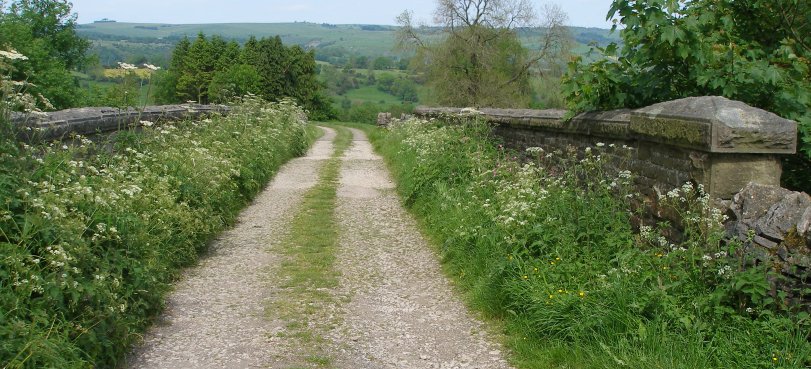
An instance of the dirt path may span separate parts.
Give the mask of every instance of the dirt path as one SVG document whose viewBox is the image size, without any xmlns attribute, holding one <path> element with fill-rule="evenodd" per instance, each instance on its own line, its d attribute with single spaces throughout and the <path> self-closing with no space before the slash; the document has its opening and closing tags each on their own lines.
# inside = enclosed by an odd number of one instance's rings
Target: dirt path
<svg viewBox="0 0 811 369">
<path fill-rule="evenodd" d="M 278 266 L 280 257 L 270 252 L 270 245 L 281 242 L 287 233 L 287 226 L 303 194 L 316 183 L 318 170 L 333 152 L 332 141 L 336 133 L 329 129 L 304 157 L 295 159 L 283 166 L 267 189 L 257 197 L 252 205 L 243 211 L 235 227 L 221 235 L 211 248 L 211 252 L 176 285 L 175 290 L 168 298 L 166 309 L 160 321 L 145 334 L 143 346 L 137 348 L 129 358 L 128 368 L 268 368 L 270 362 L 278 353 L 271 334 L 274 328 L 265 317 L 265 303 L 275 290 L 266 277 Z"/>
<path fill-rule="evenodd" d="M 145 335 L 145 344 L 132 355 L 130 368 L 279 368 L 330 367 L 350 369 L 373 368 L 508 368 L 500 348 L 480 323 L 471 317 L 442 273 L 436 256 L 420 234 L 413 219 L 401 206 L 382 159 L 375 154 L 362 131 L 353 130 L 354 142 L 343 158 L 339 187 L 336 214 L 340 237 L 335 268 L 340 272 L 339 287 L 330 292 L 334 303 L 315 316 L 325 321 L 309 324 L 324 341 L 329 364 L 300 361 L 300 342 L 284 339 L 290 336 L 284 325 L 264 310 L 283 296 L 273 284 L 273 275 L 284 258 L 273 251 L 284 238 L 296 207 L 305 191 L 316 184 L 319 165 L 329 158 L 334 131 L 329 131 L 305 158 L 297 159 L 285 166 L 265 192 L 242 215 L 236 228 L 223 234 L 213 247 L 214 251 L 183 279 L 169 299 L 165 318 Z"/>
<path fill-rule="evenodd" d="M 436 256 L 420 233 L 413 218 L 402 208 L 382 159 L 373 150 L 362 131 L 353 130 L 354 138 L 353 147 L 345 154 L 338 196 L 337 218 L 341 228 L 341 246 L 338 256 L 338 268 L 342 273 L 340 295 L 349 295 L 350 301 L 343 306 L 343 325 L 335 330 L 332 340 L 336 341 L 334 362 L 338 368 L 508 368 L 499 346 L 493 343 L 481 324 L 470 316 L 442 272 Z"/>
</svg>

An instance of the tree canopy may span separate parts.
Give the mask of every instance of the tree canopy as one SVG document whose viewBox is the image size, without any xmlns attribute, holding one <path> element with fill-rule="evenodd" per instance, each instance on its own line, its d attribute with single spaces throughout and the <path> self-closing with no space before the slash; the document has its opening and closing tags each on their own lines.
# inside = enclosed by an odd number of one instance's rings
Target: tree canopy
<svg viewBox="0 0 811 369">
<path fill-rule="evenodd" d="M 317 68 L 313 52 L 306 52 L 299 46 L 285 46 L 279 37 L 257 39 L 252 37 L 242 46 L 233 41 L 227 41 L 218 36 L 208 37 L 201 33 L 193 40 L 183 39 L 175 47 L 168 72 L 158 77 L 160 86 L 157 96 L 161 102 L 173 102 L 193 100 L 202 103 L 221 102 L 250 93 L 271 101 L 287 97 L 293 98 L 310 111 L 314 119 L 327 118 L 332 115 L 330 103 L 323 93 L 321 84 L 317 80 Z"/>
<path fill-rule="evenodd" d="M 614 44 L 600 50 L 607 58 L 590 64 L 574 61 L 563 82 L 571 110 L 578 111 L 640 106 L 683 97 L 705 95 L 719 95 L 745 102 L 799 122 L 804 152 L 811 154 L 811 36 L 811 1 L 806 0 L 631 0 L 613 0 L 607 19 L 616 19 L 614 30 L 619 30 L 623 43 L 621 48 Z"/>
<path fill-rule="evenodd" d="M 81 105 L 84 101 L 83 94 L 71 72 L 83 66 L 87 61 L 86 52 L 90 45 L 88 41 L 78 36 L 75 31 L 76 17 L 71 11 L 71 4 L 65 0 L 15 0 L 8 3 L 0 0 L 0 50 L 13 49 L 26 56 L 27 60 L 16 61 L 12 79 L 20 81 L 24 80 L 29 82 L 28 93 L 35 95 L 41 94 L 57 109 Z"/>
<path fill-rule="evenodd" d="M 443 105 L 504 107 L 527 106 L 531 97 L 529 81 L 530 74 L 546 63 L 552 63 L 567 49 L 568 33 L 563 24 L 567 18 L 557 7 L 548 7 L 542 19 L 543 24 L 538 24 L 539 17 L 528 0 L 438 0 L 433 24 L 441 30 L 440 38 L 425 37 L 430 29 L 426 27 L 419 27 L 414 24 L 411 13 L 405 12 L 396 19 L 401 26 L 398 35 L 399 47 L 415 49 L 417 57 L 414 62 L 415 67 L 426 74 L 426 79 L 434 91 L 436 102 Z M 542 30 L 537 49 L 526 49 L 519 38 L 519 31 L 532 28 Z"/>
</svg>

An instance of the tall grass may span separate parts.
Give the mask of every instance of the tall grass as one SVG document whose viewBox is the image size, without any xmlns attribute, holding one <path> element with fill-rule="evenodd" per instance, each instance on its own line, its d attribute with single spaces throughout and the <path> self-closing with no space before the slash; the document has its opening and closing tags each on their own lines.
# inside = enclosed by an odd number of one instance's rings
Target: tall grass
<svg viewBox="0 0 811 369">
<path fill-rule="evenodd" d="M 229 116 L 192 122 L 156 125 L 141 132 L 121 132 L 110 146 L 99 146 L 82 137 L 71 148 L 58 142 L 34 147 L 21 144 L 5 134 L 0 143 L 0 300 L 0 366 L 7 368 L 68 368 L 113 367 L 162 306 L 164 296 L 180 268 L 194 263 L 214 235 L 233 223 L 239 210 L 248 203 L 285 161 L 304 152 L 313 136 L 307 133 L 303 111 L 290 103 L 270 104 L 255 100 L 244 100 Z M 6 120 L 3 129 L 13 131 Z"/>
<path fill-rule="evenodd" d="M 449 123 L 412 120 L 394 125 L 388 132 L 371 135 L 376 148 L 387 158 L 405 202 L 420 219 L 437 244 L 447 270 L 467 292 L 471 305 L 492 317 L 505 321 L 516 365 L 525 368 L 799 368 L 811 366 L 808 314 L 793 312 L 768 295 L 768 272 L 762 268 L 743 269 L 740 261 L 733 258 L 735 244 L 721 242 L 721 215 L 709 207 L 708 197 L 700 189 L 687 185 L 662 198 L 685 216 L 686 241 L 675 244 L 659 235 L 656 227 L 645 226 L 641 235 L 632 229 L 630 208 L 632 172 L 611 170 L 603 153 L 609 150 L 621 156 L 624 147 L 595 147 L 579 158 L 574 152 L 545 153 L 541 148 L 531 148 L 528 162 L 520 162 L 490 138 L 490 127 L 475 120 Z"/>
</svg>

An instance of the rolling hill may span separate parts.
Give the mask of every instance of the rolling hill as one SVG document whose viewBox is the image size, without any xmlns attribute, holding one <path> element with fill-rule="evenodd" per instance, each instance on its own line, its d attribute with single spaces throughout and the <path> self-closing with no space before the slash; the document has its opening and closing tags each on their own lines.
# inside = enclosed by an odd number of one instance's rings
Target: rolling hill
<svg viewBox="0 0 811 369">
<path fill-rule="evenodd" d="M 315 49 L 317 54 L 327 54 L 339 51 L 358 56 L 375 56 L 396 55 L 394 48 L 396 27 L 376 25 L 338 25 L 301 22 L 295 23 L 234 23 L 212 24 L 171 24 L 127 23 L 107 21 L 80 25 L 76 28 L 79 34 L 93 41 L 96 48 L 117 48 L 125 50 L 136 48 L 155 51 L 170 49 L 173 44 L 184 37 L 194 37 L 200 32 L 209 35 L 219 35 L 225 38 L 240 41 L 246 40 L 251 36 L 262 37 L 279 35 L 286 44 L 297 44 L 309 49 Z M 571 27 L 571 32 L 578 45 L 575 50 L 580 53 L 587 51 L 589 42 L 604 45 L 611 41 L 619 41 L 618 36 L 605 29 Z M 524 39 L 531 37 L 532 32 L 528 32 Z"/>
</svg>

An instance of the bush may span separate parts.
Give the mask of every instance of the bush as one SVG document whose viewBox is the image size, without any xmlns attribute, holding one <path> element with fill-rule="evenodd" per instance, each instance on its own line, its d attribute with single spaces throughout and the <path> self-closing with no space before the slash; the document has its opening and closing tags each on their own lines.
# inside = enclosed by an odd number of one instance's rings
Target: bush
<svg viewBox="0 0 811 369">
<path fill-rule="evenodd" d="M 480 121 L 447 123 L 412 120 L 394 126 L 385 134 L 373 138 L 378 148 L 390 162 L 401 194 L 437 242 L 449 273 L 457 277 L 476 308 L 506 321 L 518 362 L 530 367 L 743 368 L 800 368 L 811 364 L 808 315 L 792 313 L 768 294 L 767 271 L 761 268 L 742 269 L 742 261 L 732 258 L 736 245 L 721 242 L 723 231 L 721 214 L 709 207 L 708 197 L 700 189 L 687 185 L 661 199 L 684 218 L 686 241 L 675 244 L 660 235 L 654 226 L 644 226 L 640 236 L 632 230 L 630 206 L 632 172 L 610 169 L 604 151 L 620 154 L 626 149 L 598 145 L 579 157 L 573 152 L 546 153 L 540 148 L 530 148 L 526 163 L 515 160 L 518 155 L 496 146 L 489 134 L 491 129 Z"/>
<path fill-rule="evenodd" d="M 246 99 L 227 116 L 199 121 L 156 125 L 141 132 L 119 132 L 111 151 L 84 138 L 76 138 L 81 143 L 72 148 L 59 143 L 31 147 L 3 138 L 0 168 L 0 255 L 0 363 L 6 368 L 75 367 L 114 367 L 156 313 L 161 310 L 164 296 L 180 268 L 193 264 L 212 237 L 234 222 L 238 211 L 248 203 L 285 160 L 303 153 L 308 145 L 302 111 L 289 102 L 272 104 Z"/>
</svg>

